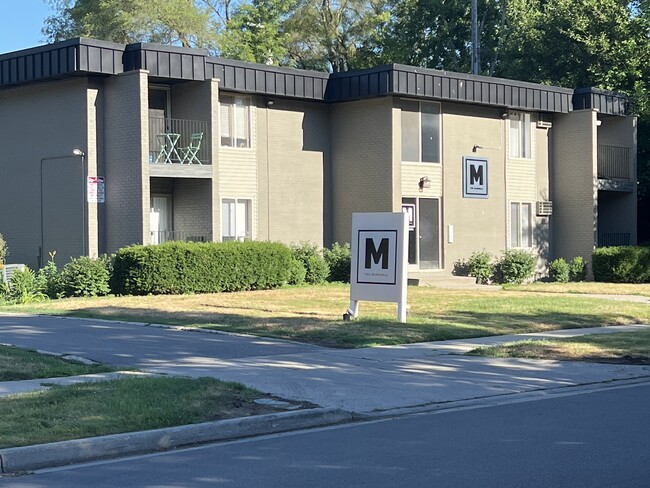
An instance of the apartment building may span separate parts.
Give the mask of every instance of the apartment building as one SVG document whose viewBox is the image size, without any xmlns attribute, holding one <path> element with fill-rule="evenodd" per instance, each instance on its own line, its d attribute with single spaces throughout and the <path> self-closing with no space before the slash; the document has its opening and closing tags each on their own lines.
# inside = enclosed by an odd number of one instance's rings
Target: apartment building
<svg viewBox="0 0 650 488">
<path fill-rule="evenodd" d="M 524 248 L 538 255 L 540 270 L 554 257 L 590 256 L 595 246 L 636 244 L 636 117 L 629 115 L 625 96 L 594 89 L 571 89 L 397 65 L 333 74 L 267 66 L 211 57 L 206 51 L 148 44 L 124 45 L 81 38 L 0 55 L 0 228 L 11 249 L 10 261 L 42 266 L 54 250 L 60 265 L 72 256 L 105 254 L 130 244 L 155 244 L 170 240 L 213 241 L 251 239 L 291 242 L 309 241 L 323 246 L 350 241 L 352 212 L 393 211 L 409 212 L 409 265 L 412 272 L 437 270 L 450 274 L 455 262 L 483 249 L 496 254 L 511 248 Z"/>
</svg>

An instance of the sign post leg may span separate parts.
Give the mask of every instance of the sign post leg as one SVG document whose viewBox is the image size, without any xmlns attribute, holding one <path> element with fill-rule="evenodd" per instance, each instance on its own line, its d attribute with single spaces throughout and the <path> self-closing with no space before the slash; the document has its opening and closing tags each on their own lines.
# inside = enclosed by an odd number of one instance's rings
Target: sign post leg
<svg viewBox="0 0 650 488">
<path fill-rule="evenodd" d="M 356 319 L 358 315 L 359 305 L 359 301 L 357 300 L 351 300 L 349 309 L 351 313 L 351 317 L 355 319 Z"/>
<path fill-rule="evenodd" d="M 407 307 L 406 300 L 398 302 L 398 321 L 402 323 L 405 323 L 407 318 Z"/>
</svg>

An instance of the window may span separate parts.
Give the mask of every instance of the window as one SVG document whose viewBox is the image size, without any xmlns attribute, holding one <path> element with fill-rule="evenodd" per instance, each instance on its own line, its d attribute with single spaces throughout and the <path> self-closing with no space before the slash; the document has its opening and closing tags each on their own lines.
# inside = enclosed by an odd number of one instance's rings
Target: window
<svg viewBox="0 0 650 488">
<path fill-rule="evenodd" d="M 531 119 L 529 113 L 511 112 L 509 115 L 509 154 L 511 158 L 516 158 L 531 159 Z"/>
<path fill-rule="evenodd" d="M 532 203 L 511 202 L 510 225 L 510 247 L 532 247 Z"/>
<path fill-rule="evenodd" d="M 440 163 L 440 108 L 438 104 L 403 100 L 401 106 L 402 161 L 436 163 Z"/>
<path fill-rule="evenodd" d="M 251 148 L 250 127 L 250 101 L 248 97 L 237 96 L 233 95 L 220 95 L 220 120 L 221 142 L 222 146 L 242 148 Z"/>
<path fill-rule="evenodd" d="M 229 241 L 238 240 L 240 241 L 252 239 L 252 224 L 251 211 L 252 205 L 250 199 L 222 199 L 222 241 Z"/>
</svg>

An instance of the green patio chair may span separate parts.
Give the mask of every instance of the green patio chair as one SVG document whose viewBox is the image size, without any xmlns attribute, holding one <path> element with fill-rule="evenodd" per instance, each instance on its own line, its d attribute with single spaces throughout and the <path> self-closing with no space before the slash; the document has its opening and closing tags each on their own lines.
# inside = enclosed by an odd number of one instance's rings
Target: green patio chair
<svg viewBox="0 0 650 488">
<path fill-rule="evenodd" d="M 181 164 L 202 164 L 198 156 L 198 152 L 200 149 L 203 137 L 203 132 L 199 132 L 197 133 L 192 133 L 189 146 L 180 148 L 181 154 L 182 155 Z"/>
</svg>

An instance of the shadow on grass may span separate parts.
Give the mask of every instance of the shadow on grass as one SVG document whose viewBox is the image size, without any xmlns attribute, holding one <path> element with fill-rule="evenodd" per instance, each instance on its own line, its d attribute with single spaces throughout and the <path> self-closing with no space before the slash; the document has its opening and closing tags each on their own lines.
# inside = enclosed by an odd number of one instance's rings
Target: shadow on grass
<svg viewBox="0 0 650 488">
<path fill-rule="evenodd" d="M 113 306 L 89 307 L 56 314 L 63 316 L 129 321 L 207 329 L 298 341 L 327 347 L 350 348 L 481 337 L 577 328 L 583 328 L 649 322 L 650 312 L 646 315 L 613 311 L 568 312 L 540 311 L 521 313 L 481 312 L 466 310 L 446 310 L 438 314 L 424 313 L 412 313 L 404 325 L 384 316 L 362 317 L 353 321 L 319 318 L 314 313 L 298 312 L 290 316 L 279 315 L 258 317 L 241 313 L 214 313 L 190 311 L 169 311 L 153 308 L 137 308 Z"/>
</svg>

